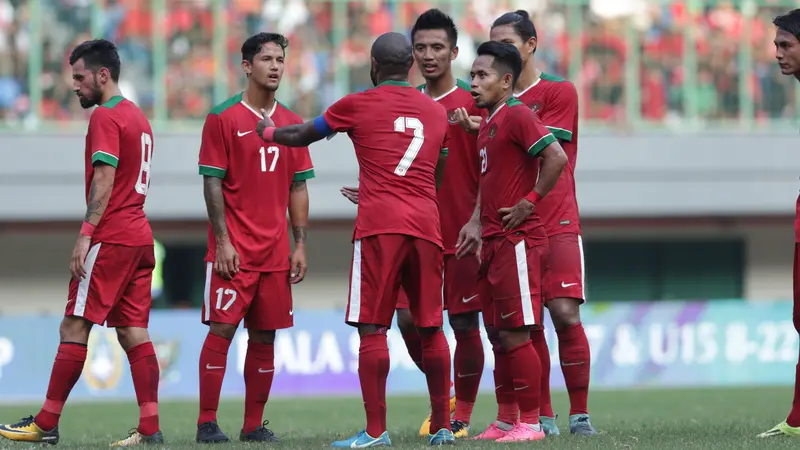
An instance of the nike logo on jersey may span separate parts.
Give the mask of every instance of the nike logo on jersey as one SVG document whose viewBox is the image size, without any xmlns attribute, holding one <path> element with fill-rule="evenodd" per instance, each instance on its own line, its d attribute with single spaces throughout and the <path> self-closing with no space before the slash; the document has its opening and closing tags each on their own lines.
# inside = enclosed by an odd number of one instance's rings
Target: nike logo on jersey
<svg viewBox="0 0 800 450">
<path fill-rule="evenodd" d="M 241 137 L 245 136 L 245 135 L 249 134 L 255 130 L 251 130 L 243 133 L 241 131 L 237 131 L 238 136 Z"/>
<path fill-rule="evenodd" d="M 469 302 L 478 296 L 479 295 L 474 295 L 468 298 L 462 298 L 462 302 L 464 303 L 468 303 Z"/>
<path fill-rule="evenodd" d="M 206 367 L 207 370 L 213 370 L 222 369 L 225 367 L 223 366 L 213 366 L 209 364 L 207 364 Z"/>
<path fill-rule="evenodd" d="M 563 288 L 565 288 L 576 285 L 579 283 L 572 283 L 566 284 L 566 283 L 562 281 L 561 286 Z"/>
<path fill-rule="evenodd" d="M 514 390 L 517 391 L 523 390 L 528 388 L 529 386 L 527 385 L 519 388 L 515 387 Z"/>
<path fill-rule="evenodd" d="M 274 372 L 274 369 L 265 370 L 261 368 L 259 368 L 258 371 L 260 373 L 269 373 Z"/>
<path fill-rule="evenodd" d="M 516 312 L 516 311 L 506 314 L 502 314 L 501 312 L 501 320 L 504 320 L 509 317 L 517 313 Z"/>
</svg>

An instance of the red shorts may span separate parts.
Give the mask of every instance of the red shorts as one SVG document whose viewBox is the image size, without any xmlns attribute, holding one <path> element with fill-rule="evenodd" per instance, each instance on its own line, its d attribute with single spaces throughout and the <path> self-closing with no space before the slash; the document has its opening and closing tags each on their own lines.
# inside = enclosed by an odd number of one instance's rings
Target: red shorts
<svg viewBox="0 0 800 450">
<path fill-rule="evenodd" d="M 443 291 L 444 307 L 451 314 L 460 314 L 481 311 L 481 305 L 478 293 L 477 277 L 480 265 L 477 259 L 473 256 L 469 256 L 459 259 L 452 255 L 444 255 Z M 398 296 L 397 309 L 409 309 L 409 302 L 407 294 L 401 289 Z"/>
<path fill-rule="evenodd" d="M 442 327 L 443 319 L 442 290 L 443 282 L 442 277 L 443 253 L 441 248 L 432 242 L 411 236 L 396 234 L 373 235 L 355 241 L 351 268 L 350 291 L 345 322 L 351 325 L 362 324 L 374 324 L 389 327 L 391 325 L 401 287 L 408 295 L 410 301 L 408 305 L 417 327 Z"/>
<path fill-rule="evenodd" d="M 800 243 L 796 242 L 794 252 L 793 279 L 793 321 L 796 331 L 800 334 Z"/>
<path fill-rule="evenodd" d="M 548 254 L 548 244 L 546 240 L 526 237 L 521 234 L 484 239 L 482 251 L 482 264 L 479 282 L 478 294 L 482 301 L 484 320 L 487 326 L 499 329 L 513 329 L 542 324 L 542 280 L 547 277 Z"/>
<path fill-rule="evenodd" d="M 82 317 L 96 324 L 112 327 L 136 327 L 147 328 L 152 300 L 151 293 L 152 275 L 155 265 L 154 246 L 125 246 L 100 242 L 91 245 L 84 262 L 86 277 L 82 280 L 71 279 L 69 283 L 68 301 L 64 315 Z"/>
<path fill-rule="evenodd" d="M 582 304 L 585 300 L 584 281 L 585 273 L 582 240 L 581 235 L 574 233 L 563 233 L 549 237 L 548 277 L 545 281 L 545 302 L 555 298 L 573 298 L 579 300 Z"/>
<path fill-rule="evenodd" d="M 231 280 L 227 280 L 215 272 L 211 262 L 207 262 L 206 271 L 206 286 L 202 311 L 202 322 L 206 324 L 213 322 L 237 325 L 244 319 L 245 327 L 254 330 L 275 330 L 293 327 L 293 303 L 288 271 L 262 272 L 240 270 Z"/>
</svg>

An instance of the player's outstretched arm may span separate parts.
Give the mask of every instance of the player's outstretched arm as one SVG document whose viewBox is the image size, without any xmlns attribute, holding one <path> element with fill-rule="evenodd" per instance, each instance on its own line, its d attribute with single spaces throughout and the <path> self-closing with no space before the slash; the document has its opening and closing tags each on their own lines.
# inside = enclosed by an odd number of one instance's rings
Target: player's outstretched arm
<svg viewBox="0 0 800 450">
<path fill-rule="evenodd" d="M 209 220 L 215 237 L 216 245 L 216 249 L 215 270 L 222 276 L 227 279 L 231 279 L 239 270 L 240 263 L 238 254 L 232 244 L 230 240 L 225 219 L 225 205 L 221 178 L 207 175 L 203 177 L 204 181 L 204 196 Z"/>
<path fill-rule="evenodd" d="M 325 138 L 328 134 L 319 133 L 318 129 L 317 120 L 278 128 L 276 128 L 274 123 L 264 110 L 262 110 L 262 119 L 257 123 L 256 131 L 261 138 L 266 142 L 274 142 L 278 144 L 290 147 L 306 147 L 313 143 Z"/>
<path fill-rule="evenodd" d="M 309 201 L 306 180 L 292 181 L 290 188 L 289 214 L 292 227 L 295 246 L 295 250 L 292 254 L 291 261 L 290 283 L 295 284 L 303 280 L 307 270 L 307 264 L 305 248 L 307 235 Z"/>
</svg>

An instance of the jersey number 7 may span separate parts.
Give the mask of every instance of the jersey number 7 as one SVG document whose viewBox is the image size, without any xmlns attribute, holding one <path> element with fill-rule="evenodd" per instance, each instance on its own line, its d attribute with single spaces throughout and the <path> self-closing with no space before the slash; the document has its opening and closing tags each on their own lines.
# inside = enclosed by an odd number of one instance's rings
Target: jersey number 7
<svg viewBox="0 0 800 450">
<path fill-rule="evenodd" d="M 399 176 L 404 176 L 418 154 L 424 142 L 423 125 L 419 119 L 414 117 L 404 117 L 400 116 L 394 122 L 394 132 L 405 133 L 407 129 L 413 130 L 413 137 L 403 157 L 395 169 L 394 173 Z"/>
</svg>

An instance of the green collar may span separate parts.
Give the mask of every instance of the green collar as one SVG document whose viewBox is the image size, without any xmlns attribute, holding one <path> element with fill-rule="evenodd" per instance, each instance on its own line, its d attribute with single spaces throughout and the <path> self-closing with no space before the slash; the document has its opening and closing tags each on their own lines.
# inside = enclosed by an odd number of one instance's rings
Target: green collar
<svg viewBox="0 0 800 450">
<path fill-rule="evenodd" d="M 405 81 L 386 80 L 378 84 L 376 87 L 384 86 L 385 85 L 390 86 L 394 86 L 411 87 L 411 84 Z"/>
</svg>

